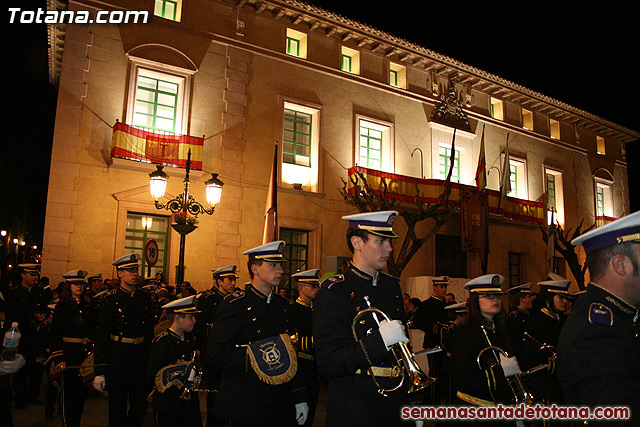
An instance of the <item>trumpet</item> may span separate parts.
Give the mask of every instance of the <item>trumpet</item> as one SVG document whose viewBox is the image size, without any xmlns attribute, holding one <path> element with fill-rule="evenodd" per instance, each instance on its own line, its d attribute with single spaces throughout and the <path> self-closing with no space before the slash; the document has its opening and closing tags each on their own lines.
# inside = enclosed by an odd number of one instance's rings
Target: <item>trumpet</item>
<svg viewBox="0 0 640 427">
<path fill-rule="evenodd" d="M 552 376 L 555 371 L 555 367 L 557 355 L 556 352 L 556 347 L 550 344 L 544 343 L 534 337 L 528 332 L 524 332 L 525 337 L 530 339 L 539 346 L 538 353 L 545 351 L 547 351 L 549 355 L 547 364 L 542 364 L 535 367 L 531 369 L 524 374 L 534 373 L 546 368 L 548 373 Z"/>
<path fill-rule="evenodd" d="M 432 384 L 436 379 L 428 376 L 421 370 L 415 361 L 409 348 L 406 343 L 399 343 L 390 347 L 396 362 L 395 368 L 399 373 L 400 381 L 396 386 L 389 389 L 383 388 L 378 382 L 371 366 L 368 367 L 368 371 L 374 382 L 377 388 L 378 393 L 386 397 L 389 393 L 399 389 L 403 386 L 406 377 L 410 380 L 411 384 L 407 393 L 414 393 Z M 381 310 L 372 306 L 367 295 L 364 298 L 368 307 L 358 312 L 354 318 L 352 324 L 352 333 L 357 342 L 359 339 L 356 330 L 356 326 L 361 317 L 371 313 L 377 325 L 381 325 L 377 315 L 389 322 L 392 320 Z"/>
<path fill-rule="evenodd" d="M 522 379 L 522 375 L 518 374 L 505 378 L 513 395 L 515 406 L 523 403 L 530 407 L 533 403 L 533 396 L 524 383 Z M 480 369 L 484 369 L 481 362 L 482 355 L 487 351 L 492 351 L 497 364 L 499 364 L 499 354 L 502 354 L 506 358 L 510 357 L 508 353 L 499 347 L 493 345 L 483 324 L 480 327 L 489 346 L 480 351 L 477 357 L 477 364 Z M 497 403 L 494 398 L 494 403 L 497 404 Z"/>
<path fill-rule="evenodd" d="M 189 362 L 190 368 L 189 376 L 187 382 L 181 395 L 179 399 L 186 400 L 190 400 L 196 396 L 192 393 L 197 393 L 201 392 L 204 393 L 217 392 L 217 390 L 213 390 L 202 388 L 203 371 L 200 366 L 196 361 L 197 352 L 193 351 L 192 360 Z"/>
</svg>

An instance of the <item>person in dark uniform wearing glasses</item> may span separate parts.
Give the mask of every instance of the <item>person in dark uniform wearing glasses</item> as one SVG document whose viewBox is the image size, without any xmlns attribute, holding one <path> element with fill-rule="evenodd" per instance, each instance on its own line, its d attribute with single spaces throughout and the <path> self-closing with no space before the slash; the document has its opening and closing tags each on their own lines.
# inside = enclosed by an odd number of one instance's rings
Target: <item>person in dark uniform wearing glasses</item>
<svg viewBox="0 0 640 427">
<path fill-rule="evenodd" d="M 314 303 L 313 314 L 314 343 L 318 368 L 321 375 L 328 379 L 327 426 L 396 426 L 405 425 L 400 418 L 400 408 L 406 402 L 407 381 L 396 390 L 381 394 L 369 374 L 370 366 L 383 389 L 390 389 L 398 385 L 400 379 L 390 347 L 400 342 L 408 343 L 404 327 L 406 319 L 399 279 L 383 273 L 393 250 L 391 240 L 399 237 L 393 232 L 392 225 L 398 213 L 393 210 L 350 215 L 342 218 L 348 221 L 347 244 L 354 255 L 346 272 L 329 278 L 323 282 Z M 381 315 L 366 314 L 356 322 L 355 328 L 358 338 L 354 338 L 352 325 L 357 314 L 370 305 L 383 311 L 390 321 L 384 320 Z"/>
<path fill-rule="evenodd" d="M 294 273 L 291 277 L 298 289 L 298 297 L 292 306 L 293 326 L 295 333 L 295 343 L 298 354 L 298 369 L 304 382 L 309 408 L 309 415 L 304 425 L 312 427 L 319 394 L 319 375 L 315 358 L 315 353 L 313 343 L 312 309 L 314 300 L 319 290 L 320 269 L 315 269 Z"/>
<path fill-rule="evenodd" d="M 117 275 L 120 281 L 120 287 L 107 292 L 100 300 L 96 332 L 95 351 L 96 375 L 93 385 L 96 390 L 103 391 L 108 388 L 109 406 L 109 426 L 142 426 L 147 406 L 147 397 L 150 391 L 145 380 L 146 367 L 155 324 L 154 311 L 151 295 L 140 288 L 143 283 L 138 274 L 140 255 L 131 253 L 123 256 L 111 264 L 116 267 Z"/>
<path fill-rule="evenodd" d="M 63 425 L 68 426 L 80 426 L 81 419 L 85 400 L 89 389 L 84 385 L 79 368 L 91 350 L 95 332 L 95 317 L 92 309 L 85 279 L 87 272 L 83 270 L 73 270 L 62 275 L 67 284 L 62 292 L 61 300 L 56 306 L 53 316 L 51 331 L 53 365 L 55 371 L 62 372 L 62 394 L 61 398 Z"/>
<path fill-rule="evenodd" d="M 229 265 L 212 271 L 214 284 L 210 289 L 203 292 L 197 296 L 196 303 L 197 308 L 201 313 L 196 316 L 197 321 L 194 329 L 197 347 L 203 355 L 206 354 L 207 344 L 209 335 L 218 306 L 226 296 L 232 294 L 235 290 L 236 281 L 238 276 L 236 275 L 237 265 Z M 209 390 L 217 390 L 207 393 L 207 414 L 206 423 L 207 427 L 219 427 L 227 425 L 227 421 L 215 414 L 213 410 L 222 373 L 218 371 L 207 369 L 205 373 L 205 382 Z"/>
<path fill-rule="evenodd" d="M 630 409 L 631 419 L 616 425 L 638 425 L 640 421 L 640 339 L 638 335 L 639 312 L 637 307 L 640 302 L 640 212 L 636 212 L 579 236 L 570 243 L 575 246 L 583 246 L 587 256 L 586 261 L 591 280 L 586 291 L 574 305 L 560 333 L 557 352 L 557 368 L 559 381 L 568 404 L 582 406 L 625 406 Z"/>
</svg>

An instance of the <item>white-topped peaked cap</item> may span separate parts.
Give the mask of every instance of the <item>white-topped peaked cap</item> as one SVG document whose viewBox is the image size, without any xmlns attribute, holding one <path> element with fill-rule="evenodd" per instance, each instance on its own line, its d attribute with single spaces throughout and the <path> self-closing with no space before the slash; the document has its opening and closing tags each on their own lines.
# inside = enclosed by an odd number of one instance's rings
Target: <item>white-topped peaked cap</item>
<svg viewBox="0 0 640 427">
<path fill-rule="evenodd" d="M 388 211 L 382 211 L 361 213 L 344 216 L 341 219 L 349 221 L 349 229 L 361 229 L 380 236 L 390 238 L 396 238 L 399 236 L 393 232 L 392 226 L 399 212 L 390 210 Z"/>
<path fill-rule="evenodd" d="M 39 275 L 41 266 L 40 264 L 30 263 L 26 263 L 22 264 L 18 264 L 18 267 L 22 269 L 25 272 L 34 275 Z"/>
<path fill-rule="evenodd" d="M 216 277 L 217 278 L 224 278 L 226 277 L 231 278 L 235 278 L 239 277 L 236 274 L 237 266 L 235 265 L 229 265 L 224 267 L 216 269 L 217 270 L 212 270 L 212 275 Z"/>
<path fill-rule="evenodd" d="M 488 274 L 473 279 L 465 284 L 464 288 L 473 293 L 486 294 L 502 294 L 501 286 L 505 280 L 503 276 L 496 274 Z"/>
<path fill-rule="evenodd" d="M 202 312 L 199 310 L 197 310 L 195 305 L 196 297 L 197 296 L 193 295 L 188 297 L 183 298 L 173 301 L 162 306 L 162 308 L 168 312 L 174 313 L 189 314 L 196 314 Z"/>
<path fill-rule="evenodd" d="M 319 285 L 320 269 L 311 269 L 305 271 L 299 272 L 291 275 L 292 279 L 297 280 L 295 281 L 311 284 Z"/>
<path fill-rule="evenodd" d="M 528 282 L 530 283 L 527 283 L 512 287 L 508 289 L 508 293 L 512 294 L 519 293 L 528 293 L 532 292 L 530 290 L 532 286 L 532 282 Z"/>
<path fill-rule="evenodd" d="M 633 241 L 640 242 L 640 211 L 638 211 L 616 220 L 610 223 L 587 232 L 576 238 L 571 241 L 572 246 L 583 246 L 587 255 L 598 250 L 621 243 Z"/>
<path fill-rule="evenodd" d="M 465 300 L 464 302 L 453 304 L 451 304 L 447 306 L 445 306 L 445 310 L 453 310 L 457 313 L 466 313 L 467 311 L 466 309 L 467 303 Z"/>
<path fill-rule="evenodd" d="M 131 253 L 123 256 L 114 261 L 112 264 L 114 266 L 118 269 L 123 269 L 135 267 L 139 267 L 139 263 L 140 255 L 136 253 Z"/>
<path fill-rule="evenodd" d="M 102 275 L 100 272 L 99 274 L 95 274 L 91 276 L 86 277 L 87 281 L 98 280 L 102 280 Z"/>
<path fill-rule="evenodd" d="M 438 277 L 434 277 L 431 279 L 433 285 L 441 285 L 448 286 L 448 277 L 446 276 L 442 276 Z"/>
<path fill-rule="evenodd" d="M 538 285 L 542 290 L 546 289 L 547 291 L 563 295 L 569 295 L 568 288 L 571 281 L 564 278 L 556 275 L 557 279 L 555 280 L 550 280 L 539 282 L 538 281 Z"/>
<path fill-rule="evenodd" d="M 282 255 L 282 248 L 287 244 L 281 240 L 268 243 L 251 249 L 244 252 L 243 255 L 249 256 L 249 261 L 256 260 L 262 260 L 270 262 L 286 262 Z"/>
<path fill-rule="evenodd" d="M 85 282 L 88 272 L 84 270 L 73 270 L 65 273 L 61 276 L 68 282 Z"/>
</svg>

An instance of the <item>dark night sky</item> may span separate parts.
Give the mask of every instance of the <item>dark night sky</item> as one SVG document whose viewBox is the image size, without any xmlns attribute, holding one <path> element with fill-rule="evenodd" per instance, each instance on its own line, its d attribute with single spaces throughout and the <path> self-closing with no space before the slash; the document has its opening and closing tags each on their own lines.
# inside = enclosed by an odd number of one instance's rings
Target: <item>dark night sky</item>
<svg viewBox="0 0 640 427">
<path fill-rule="evenodd" d="M 639 116 L 640 90 L 639 76 L 640 34 L 640 7 L 635 1 L 589 2 L 460 1 L 456 0 L 391 2 L 379 3 L 360 0 L 312 0 L 313 4 L 421 45 L 632 129 L 640 130 Z M 34 232 L 42 233 L 56 92 L 48 83 L 46 27 L 34 24 L 8 24 L 8 12 L 4 14 L 3 62 L 5 105 L 9 111 L 3 134 L 0 155 L 0 196 L 4 200 L 0 219 L 4 228 L 8 211 L 21 212 L 28 197 Z M 44 0 L 10 0 L 8 5 L 32 10 L 46 5 Z"/>
</svg>

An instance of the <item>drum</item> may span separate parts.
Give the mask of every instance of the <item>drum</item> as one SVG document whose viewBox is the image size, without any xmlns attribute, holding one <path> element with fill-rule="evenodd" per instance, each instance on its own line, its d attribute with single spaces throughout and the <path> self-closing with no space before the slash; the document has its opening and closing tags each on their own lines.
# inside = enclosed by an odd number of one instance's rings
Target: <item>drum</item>
<svg viewBox="0 0 640 427">
<path fill-rule="evenodd" d="M 79 369 L 79 373 L 84 383 L 88 383 L 93 381 L 95 377 L 94 364 L 94 355 L 92 351 L 85 357 L 80 365 Z"/>
</svg>

